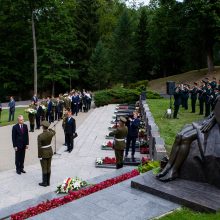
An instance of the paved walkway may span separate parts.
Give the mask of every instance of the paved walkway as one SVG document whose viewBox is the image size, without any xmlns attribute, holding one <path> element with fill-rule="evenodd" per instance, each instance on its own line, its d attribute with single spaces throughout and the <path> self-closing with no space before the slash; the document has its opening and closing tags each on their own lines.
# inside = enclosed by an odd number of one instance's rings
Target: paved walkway
<svg viewBox="0 0 220 220">
<path fill-rule="evenodd" d="M 132 168 L 126 167 L 120 170 L 113 171 L 113 169 L 95 168 L 95 160 L 97 157 L 114 156 L 114 152 L 101 150 L 101 145 L 104 140 L 104 136 L 109 132 L 108 129 L 116 105 L 109 105 L 103 107 L 97 108 L 92 111 L 77 130 L 78 136 L 75 142 L 74 150 L 70 153 L 64 152 L 67 147 L 61 146 L 57 153 L 52 160 L 52 168 L 51 185 L 48 187 L 41 187 L 37 185 L 41 180 L 41 170 L 39 162 L 31 165 L 25 166 L 26 174 L 17 175 L 14 169 L 0 172 L 0 180 L 1 184 L 0 191 L 0 210 L 5 213 L 17 212 L 11 210 L 23 210 L 25 206 L 35 205 L 48 197 L 53 198 L 57 186 L 67 177 L 73 177 L 77 176 L 85 180 L 97 177 L 89 182 L 93 183 L 103 181 L 103 180 Z M 111 220 L 134 219 L 145 220 L 163 214 L 172 210 L 180 206 L 175 204 L 145 193 L 130 188 L 130 180 L 124 182 L 73 202 L 44 213 L 30 219 L 51 219 L 55 220 L 62 219 L 86 219 L 97 220 L 106 219 Z M 58 147 L 63 141 L 62 128 L 57 126 L 57 139 Z"/>
<path fill-rule="evenodd" d="M 14 160 L 14 150 L 12 146 L 11 134 L 13 125 L 10 125 L 6 126 L 0 127 L 0 140 L 1 138 L 0 145 L 0 171 L 3 171 L 16 168 L 15 167 Z M 40 130 L 35 130 L 34 133 L 30 132 L 29 134 L 29 138 L 30 142 L 29 145 L 29 149 L 26 151 L 25 166 L 38 163 L 38 158 L 37 153 L 38 155 L 37 142 L 37 136 L 42 132 L 41 128 Z M 59 150 L 62 145 L 63 145 L 64 141 L 64 135 L 62 127 L 62 120 L 61 122 L 60 120 L 56 126 L 56 150 Z M 76 120 L 76 124 L 77 128 L 77 130 L 80 126 L 93 111 L 95 109 L 91 109 L 88 113 L 79 113 L 78 116 L 73 116 Z M 53 145 L 55 149 L 55 139 L 53 139 Z M 29 128 L 29 122 L 25 122 L 28 126 Z M 56 122 L 51 124 L 51 127 L 56 123 L 58 122 Z"/>
<path fill-rule="evenodd" d="M 40 181 L 41 183 L 41 169 L 40 164 L 37 158 L 37 152 L 35 144 L 30 144 L 30 151 L 27 153 L 26 164 L 31 163 L 33 165 L 25 165 L 26 174 L 17 175 L 14 168 L 10 170 L 0 172 L 0 180 L 1 184 L 0 191 L 0 197 L 5 199 L 0 199 L 0 209 L 35 197 L 55 190 L 57 185 L 61 183 L 67 177 L 73 177 L 77 176 L 83 179 L 89 179 L 107 172 L 113 171 L 109 169 L 99 169 L 95 168 L 95 161 L 96 157 L 109 156 L 114 156 L 114 151 L 103 151 L 100 147 L 104 140 L 104 136 L 108 133 L 108 127 L 110 123 L 111 117 L 115 108 L 114 104 L 100 108 L 97 108 L 91 112 L 81 125 L 78 127 L 77 132 L 79 136 L 75 140 L 75 145 L 74 150 L 70 153 L 64 152 L 66 148 L 65 146 L 60 147 L 57 155 L 55 155 L 52 161 L 52 167 L 51 186 L 46 188 L 37 186 Z M 2 150 L 1 154 L 1 163 L 6 164 L 2 161 L 10 161 L 10 166 L 14 167 L 14 153 L 10 142 L 9 149 Z M 64 141 L 63 132 L 60 123 L 56 130 L 57 130 L 57 146 L 61 146 Z M 10 132 L 2 133 L 5 128 L 1 128 L 1 143 L 6 143 L 9 138 L 10 141 Z M 36 138 L 37 133 L 30 133 L 30 140 Z M 7 126 L 10 131 L 12 126 Z M 36 154 L 36 158 L 34 159 L 33 154 Z M 1 144 L 1 146 L 5 146 Z"/>
</svg>

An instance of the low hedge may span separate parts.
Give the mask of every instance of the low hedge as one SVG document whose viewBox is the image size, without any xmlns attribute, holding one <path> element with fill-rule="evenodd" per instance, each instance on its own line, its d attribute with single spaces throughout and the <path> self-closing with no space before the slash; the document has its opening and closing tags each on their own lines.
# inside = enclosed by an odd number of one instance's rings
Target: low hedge
<svg viewBox="0 0 220 220">
<path fill-rule="evenodd" d="M 132 89 L 122 88 L 119 88 L 115 89 L 108 89 L 95 92 L 94 97 L 95 104 L 97 107 L 109 104 L 125 103 L 132 104 L 139 100 L 139 95 L 140 97 L 141 91 L 138 89 Z M 156 93 L 151 91 L 147 91 L 147 98 L 153 99 L 157 99 L 162 97 L 160 95 Z"/>
</svg>

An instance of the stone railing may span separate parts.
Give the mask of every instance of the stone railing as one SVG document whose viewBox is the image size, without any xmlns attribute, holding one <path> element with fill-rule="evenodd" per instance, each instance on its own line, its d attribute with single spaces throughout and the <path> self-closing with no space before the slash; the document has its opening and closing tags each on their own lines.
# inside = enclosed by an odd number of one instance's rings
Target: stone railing
<svg viewBox="0 0 220 220">
<path fill-rule="evenodd" d="M 149 140 L 149 146 L 150 158 L 153 160 L 161 160 L 167 153 L 165 147 L 165 143 L 163 139 L 163 138 L 160 137 L 160 134 L 158 126 L 157 126 L 153 117 L 150 110 L 146 100 L 140 100 L 140 106 L 144 121 L 145 121 L 146 125 L 147 136 Z"/>
</svg>

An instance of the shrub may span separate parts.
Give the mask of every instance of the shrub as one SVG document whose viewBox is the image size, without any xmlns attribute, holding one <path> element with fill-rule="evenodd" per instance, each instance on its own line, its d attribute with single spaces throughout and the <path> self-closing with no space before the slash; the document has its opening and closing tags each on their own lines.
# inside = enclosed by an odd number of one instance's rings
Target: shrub
<svg viewBox="0 0 220 220">
<path fill-rule="evenodd" d="M 131 83 L 126 86 L 126 88 L 133 89 L 137 89 L 138 87 L 142 89 L 142 91 L 147 89 L 145 88 L 148 86 L 148 82 L 150 81 L 146 80 L 141 80 L 143 81 L 138 81 L 134 83 Z"/>
<path fill-rule="evenodd" d="M 138 170 L 140 173 L 144 173 L 149 171 L 152 170 L 153 170 L 154 175 L 155 174 L 159 172 L 160 170 L 160 162 L 158 161 L 149 161 L 149 162 L 145 164 L 141 164 L 138 166 Z"/>
<path fill-rule="evenodd" d="M 140 91 L 136 89 L 118 88 L 113 88 L 115 89 L 110 89 L 102 90 L 95 92 L 94 96 L 95 104 L 97 107 L 109 104 L 125 103 L 132 104 L 139 100 L 139 96 L 141 93 Z M 157 93 L 151 91 L 147 91 L 147 98 L 152 99 L 157 99 L 162 97 Z"/>
</svg>

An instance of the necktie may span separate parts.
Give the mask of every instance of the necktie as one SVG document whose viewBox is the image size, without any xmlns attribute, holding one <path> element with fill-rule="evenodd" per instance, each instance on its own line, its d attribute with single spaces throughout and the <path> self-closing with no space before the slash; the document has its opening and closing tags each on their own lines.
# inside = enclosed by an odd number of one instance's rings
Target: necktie
<svg viewBox="0 0 220 220">
<path fill-rule="evenodd" d="M 22 134 L 23 132 L 23 125 L 21 125 L 20 127 Z"/>
</svg>

